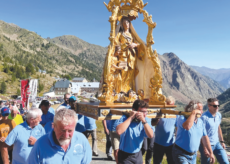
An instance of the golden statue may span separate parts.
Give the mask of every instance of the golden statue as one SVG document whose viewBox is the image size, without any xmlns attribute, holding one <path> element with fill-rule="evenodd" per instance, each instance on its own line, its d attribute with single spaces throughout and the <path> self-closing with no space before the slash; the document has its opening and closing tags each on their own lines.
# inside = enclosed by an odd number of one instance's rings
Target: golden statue
<svg viewBox="0 0 230 164">
<path fill-rule="evenodd" d="M 109 11 L 113 13 L 109 20 L 110 24 L 111 22 L 110 43 L 104 65 L 100 86 L 101 93 L 98 99 L 107 104 L 117 102 L 133 103 L 137 98 L 142 99 L 148 99 L 150 104 L 165 104 L 165 96 L 161 94 L 162 82 L 163 82 L 161 73 L 160 62 L 158 58 L 157 52 L 152 50 L 152 44 L 154 44 L 152 32 L 156 25 L 152 20 L 152 16 L 147 13 L 148 12 L 142 9 L 148 4 L 143 4 L 143 0 L 110 0 L 109 4 L 104 3 Z M 144 21 L 148 26 L 148 31 L 146 43 L 139 37 L 132 25 L 131 21 L 136 19 L 138 17 L 138 13 L 144 14 Z M 141 90 L 143 94 L 140 97 L 140 92 L 137 97 L 135 92 Z"/>
</svg>

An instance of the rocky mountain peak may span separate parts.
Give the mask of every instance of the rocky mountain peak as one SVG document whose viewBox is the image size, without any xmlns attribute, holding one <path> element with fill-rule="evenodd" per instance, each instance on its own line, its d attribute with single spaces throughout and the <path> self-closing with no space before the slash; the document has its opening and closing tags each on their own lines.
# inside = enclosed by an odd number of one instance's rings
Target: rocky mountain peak
<svg viewBox="0 0 230 164">
<path fill-rule="evenodd" d="M 166 53 L 164 54 L 159 56 L 161 63 L 163 78 L 163 92 L 167 95 L 171 95 L 181 102 L 186 103 L 190 100 L 192 99 L 196 99 L 205 102 L 207 98 L 211 97 L 215 97 L 224 91 L 223 87 L 213 80 L 207 77 L 202 75 L 195 71 L 186 64 L 181 60 L 173 53 Z"/>
</svg>

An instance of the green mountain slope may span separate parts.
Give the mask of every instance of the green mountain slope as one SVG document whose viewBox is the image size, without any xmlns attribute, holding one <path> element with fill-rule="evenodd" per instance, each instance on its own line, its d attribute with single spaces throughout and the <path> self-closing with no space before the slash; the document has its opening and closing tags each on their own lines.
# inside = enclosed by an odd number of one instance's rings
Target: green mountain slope
<svg viewBox="0 0 230 164">
<path fill-rule="evenodd" d="M 65 36 L 56 37 L 52 39 L 48 38 L 46 39 L 50 42 L 57 45 L 58 46 L 73 54 L 80 57 L 83 60 L 85 60 L 96 65 L 102 69 L 104 62 L 105 57 L 107 52 L 107 48 L 102 47 L 97 45 L 91 44 L 80 39 L 75 36 L 69 35 L 63 35 Z"/>
<path fill-rule="evenodd" d="M 89 62 L 70 52 L 69 52 L 62 48 L 44 39 L 35 33 L 19 27 L 13 24 L 6 23 L 0 20 L 0 60 L 9 60 L 10 58 L 11 62 L 17 61 L 21 65 L 25 65 L 31 63 L 36 67 L 40 69 L 45 70 L 49 73 L 53 73 L 57 75 L 69 74 L 73 77 L 74 76 L 84 76 L 89 80 L 93 80 L 93 78 L 100 79 L 101 69 L 98 65 Z"/>
</svg>

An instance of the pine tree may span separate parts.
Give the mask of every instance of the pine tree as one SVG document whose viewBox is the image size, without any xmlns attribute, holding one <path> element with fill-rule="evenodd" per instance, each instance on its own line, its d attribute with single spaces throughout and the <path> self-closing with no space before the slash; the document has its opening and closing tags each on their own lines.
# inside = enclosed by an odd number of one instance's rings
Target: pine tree
<svg viewBox="0 0 230 164">
<path fill-rule="evenodd" d="M 1 84 L 1 93 L 4 94 L 6 93 L 6 88 L 7 90 L 6 86 L 7 87 L 5 82 L 3 81 Z"/>
<path fill-rule="evenodd" d="M 26 68 L 26 72 L 30 74 L 34 74 L 35 72 L 34 66 L 30 63 L 28 64 L 27 64 Z"/>
<path fill-rule="evenodd" d="M 44 88 L 44 85 L 39 82 L 39 86 L 38 87 L 40 93 Z"/>
<path fill-rule="evenodd" d="M 21 94 L 21 93 L 20 89 L 17 89 L 17 96 L 20 96 Z"/>
<path fill-rule="evenodd" d="M 14 73 L 12 76 L 11 82 L 12 80 L 12 83 L 16 81 L 16 75 Z"/>
</svg>

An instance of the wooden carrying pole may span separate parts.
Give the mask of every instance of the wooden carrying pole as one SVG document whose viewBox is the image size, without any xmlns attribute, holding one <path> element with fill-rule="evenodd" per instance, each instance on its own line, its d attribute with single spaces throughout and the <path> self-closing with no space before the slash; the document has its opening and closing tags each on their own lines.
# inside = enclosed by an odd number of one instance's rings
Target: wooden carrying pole
<svg viewBox="0 0 230 164">
<path fill-rule="evenodd" d="M 185 117 L 189 117 L 191 114 L 191 112 L 186 112 L 171 110 L 163 109 L 159 109 L 161 110 L 148 110 L 148 114 L 156 113 L 156 115 L 147 115 L 148 118 L 176 118 L 176 115 L 184 115 Z M 129 115 L 132 110 L 130 109 L 125 110 L 121 110 L 111 109 L 110 112 L 111 114 L 116 115 Z M 202 116 L 199 114 L 197 114 L 198 119 L 200 117 Z"/>
<path fill-rule="evenodd" d="M 180 115 L 184 115 L 185 117 L 189 117 L 191 114 L 191 112 L 185 112 L 172 110 L 162 109 L 159 111 L 163 114 L 169 114 Z M 202 116 L 199 114 L 198 114 L 195 116 L 199 118 Z"/>
</svg>

